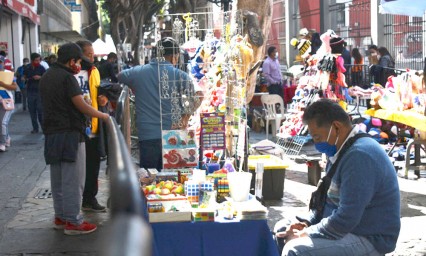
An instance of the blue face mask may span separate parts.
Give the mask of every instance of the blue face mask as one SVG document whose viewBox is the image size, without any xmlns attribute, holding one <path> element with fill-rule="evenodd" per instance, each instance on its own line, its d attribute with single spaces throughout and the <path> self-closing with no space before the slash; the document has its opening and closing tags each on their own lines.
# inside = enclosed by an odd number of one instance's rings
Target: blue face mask
<svg viewBox="0 0 426 256">
<path fill-rule="evenodd" d="M 338 140 L 338 136 L 334 145 L 329 144 L 328 142 L 331 132 L 333 126 L 331 126 L 329 132 L 326 142 L 319 142 L 314 144 L 317 151 L 318 151 L 325 154 L 329 157 L 331 157 L 335 155 L 337 151 L 337 147 L 336 145 Z"/>
</svg>

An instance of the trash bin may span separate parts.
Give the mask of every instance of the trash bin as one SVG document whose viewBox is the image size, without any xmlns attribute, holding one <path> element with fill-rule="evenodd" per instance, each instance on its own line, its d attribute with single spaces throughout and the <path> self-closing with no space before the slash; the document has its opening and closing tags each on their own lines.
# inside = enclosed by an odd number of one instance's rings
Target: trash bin
<svg viewBox="0 0 426 256">
<path fill-rule="evenodd" d="M 248 158 L 248 163 L 249 171 L 253 173 L 251 183 L 251 189 L 254 189 L 255 184 L 256 168 L 257 163 L 260 162 L 264 164 L 263 180 L 262 189 L 262 196 L 264 200 L 274 200 L 281 199 L 284 194 L 284 187 L 285 171 L 288 166 L 285 161 L 278 157 L 271 155 L 250 155 Z"/>
</svg>

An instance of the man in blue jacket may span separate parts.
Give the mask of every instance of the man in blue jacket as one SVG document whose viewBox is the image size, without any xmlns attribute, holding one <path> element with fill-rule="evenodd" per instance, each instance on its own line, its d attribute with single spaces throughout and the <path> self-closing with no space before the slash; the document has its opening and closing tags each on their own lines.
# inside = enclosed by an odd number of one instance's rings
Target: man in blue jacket
<svg viewBox="0 0 426 256">
<path fill-rule="evenodd" d="M 316 149 L 329 157 L 326 169 L 327 174 L 335 163 L 337 164 L 330 186 L 327 192 L 324 206 L 321 213 L 314 209 L 310 211 L 308 215 L 303 217 L 297 217 L 298 222 L 283 228 L 283 222 L 278 222 L 275 227 L 276 235 L 279 245 L 285 244 L 281 255 L 328 255 L 382 255 L 391 252 L 395 249 L 400 229 L 400 194 L 396 172 L 386 153 L 378 143 L 371 138 L 359 138 L 350 145 L 344 145 L 359 132 L 357 128 L 352 126 L 349 116 L 338 104 L 326 99 L 322 99 L 309 106 L 304 112 L 303 121 L 307 125 L 315 144 Z"/>
<path fill-rule="evenodd" d="M 192 81 L 188 74 L 183 71 L 176 68 L 180 55 L 180 49 L 178 43 L 172 38 L 166 37 L 157 43 L 158 58 L 153 58 L 149 64 L 136 67 L 122 71 L 118 76 L 119 82 L 129 85 L 135 95 L 136 103 L 136 122 L 139 140 L 140 158 L 140 167 L 162 169 L 162 149 L 161 130 L 186 129 L 185 121 L 188 116 L 193 114 L 200 104 L 200 100 L 196 94 Z"/>
<path fill-rule="evenodd" d="M 30 114 L 33 129 L 30 133 L 39 133 L 39 123 L 42 124 L 42 106 L 39 91 L 39 82 L 42 76 L 47 70 L 40 64 L 41 60 L 40 54 L 36 53 L 32 53 L 30 57 L 32 63 L 27 67 L 26 67 L 24 71 L 24 75 L 26 82 L 27 93 L 28 101 L 28 107 Z"/>
<path fill-rule="evenodd" d="M 22 100 L 23 110 L 26 111 L 27 105 L 27 94 L 26 83 L 24 75 L 25 68 L 27 67 L 29 63 L 29 59 L 28 58 L 24 58 L 23 61 L 23 65 L 19 67 L 15 73 L 15 77 L 17 78 L 17 83 L 20 89 L 22 97 Z"/>
</svg>

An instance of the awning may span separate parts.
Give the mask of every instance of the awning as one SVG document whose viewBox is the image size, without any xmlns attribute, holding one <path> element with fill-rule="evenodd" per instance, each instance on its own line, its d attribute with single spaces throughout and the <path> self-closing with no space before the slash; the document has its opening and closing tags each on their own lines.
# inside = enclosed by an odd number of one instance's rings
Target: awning
<svg viewBox="0 0 426 256">
<path fill-rule="evenodd" d="M 410 16 L 417 17 L 421 17 L 425 14 L 426 8 L 426 0 L 381 0 L 381 2 L 379 8 L 379 13 L 384 14 L 390 14 Z"/>
<path fill-rule="evenodd" d="M 2 4 L 15 12 L 20 15 L 28 18 L 34 23 L 37 25 L 41 24 L 40 23 L 40 16 L 35 13 L 26 3 L 21 2 L 17 0 L 0 0 L 1 3 L 2 1 Z"/>
<path fill-rule="evenodd" d="M 88 40 L 85 38 L 80 34 L 76 31 L 72 30 L 71 31 L 67 31 L 49 32 L 41 32 L 61 39 L 62 39 L 69 42 L 76 42 L 80 40 Z"/>
<path fill-rule="evenodd" d="M 112 52 L 116 53 L 116 48 L 114 45 L 114 43 L 111 36 L 107 34 L 105 36 L 105 42 L 100 39 L 98 39 L 93 43 L 93 47 L 95 55 L 98 56 L 105 56 Z"/>
</svg>

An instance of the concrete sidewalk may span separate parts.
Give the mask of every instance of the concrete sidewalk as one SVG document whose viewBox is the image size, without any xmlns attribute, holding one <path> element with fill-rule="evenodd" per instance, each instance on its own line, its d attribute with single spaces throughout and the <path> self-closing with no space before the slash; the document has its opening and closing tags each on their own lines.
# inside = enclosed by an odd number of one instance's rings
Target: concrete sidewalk
<svg viewBox="0 0 426 256">
<path fill-rule="evenodd" d="M 6 153 L 0 153 L 0 214 L 0 255 L 99 255 L 102 248 L 105 234 L 109 225 L 110 213 L 84 213 L 86 219 L 98 224 L 98 230 L 91 234 L 79 236 L 65 236 L 62 231 L 55 231 L 52 226 L 53 216 L 52 198 L 40 199 L 34 197 L 42 195 L 38 192 L 50 189 L 50 181 L 49 166 L 45 165 L 43 155 L 43 136 L 39 134 L 30 134 L 31 126 L 28 113 L 18 109 L 12 117 L 10 128 L 12 139 L 12 146 Z M 402 197 L 402 228 L 396 251 L 390 255 L 426 255 L 426 240 L 422 234 L 426 224 L 426 179 L 410 180 L 399 178 Z M 268 219 L 268 224 L 271 228 L 283 216 L 293 215 L 307 210 L 307 206 L 311 192 L 316 188 L 307 182 L 307 170 L 306 165 L 293 163 L 286 172 L 286 178 L 284 186 L 284 199 L 266 202 L 269 210 Z M 105 204 L 108 196 L 108 178 L 105 174 L 105 162 L 102 163 L 100 178 L 100 191 L 98 197 L 101 204 Z M 254 141 L 265 138 L 265 133 L 252 133 L 250 138 Z"/>
</svg>

